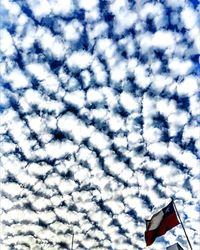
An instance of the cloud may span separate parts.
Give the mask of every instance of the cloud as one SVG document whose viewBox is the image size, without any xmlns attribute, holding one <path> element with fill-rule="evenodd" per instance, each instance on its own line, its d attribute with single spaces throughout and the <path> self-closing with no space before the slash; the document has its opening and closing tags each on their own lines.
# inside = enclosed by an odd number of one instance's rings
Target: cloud
<svg viewBox="0 0 200 250">
<path fill-rule="evenodd" d="M 198 90 L 199 38 L 198 5 L 187 0 L 179 1 L 153 2 L 141 1 L 64 1 L 58 0 L 32 1 L 14 1 L 2 0 L 1 14 L 4 20 L 0 26 L 1 60 L 0 75 L 1 164 L 1 210 L 2 244 L 3 249 L 46 249 L 50 250 L 71 248 L 72 232 L 74 232 L 74 249 L 113 249 L 117 250 L 144 249 L 145 220 L 168 203 L 173 196 L 192 243 L 193 249 L 197 250 L 199 245 L 198 224 L 199 200 L 199 150 L 200 146 L 199 133 L 199 95 Z M 177 241 L 187 249 L 187 244 L 179 225 L 159 239 L 148 249 L 161 249 Z"/>
</svg>

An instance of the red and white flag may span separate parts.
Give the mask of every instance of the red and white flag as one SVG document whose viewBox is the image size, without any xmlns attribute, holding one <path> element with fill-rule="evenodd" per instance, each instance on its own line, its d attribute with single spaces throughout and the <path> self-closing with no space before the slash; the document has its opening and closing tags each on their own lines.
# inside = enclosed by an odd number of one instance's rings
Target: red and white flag
<svg viewBox="0 0 200 250">
<path fill-rule="evenodd" d="M 146 220 L 146 226 L 145 237 L 146 245 L 149 246 L 154 242 L 156 238 L 165 234 L 166 232 L 181 223 L 179 222 L 174 208 L 173 201 L 160 211 L 154 215 L 152 217 L 150 220 Z"/>
</svg>

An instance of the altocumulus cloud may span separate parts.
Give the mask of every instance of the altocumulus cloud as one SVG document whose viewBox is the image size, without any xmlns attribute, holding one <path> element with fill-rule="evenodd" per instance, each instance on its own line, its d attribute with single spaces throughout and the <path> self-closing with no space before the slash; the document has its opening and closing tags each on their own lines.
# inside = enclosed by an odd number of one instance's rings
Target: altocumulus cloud
<svg viewBox="0 0 200 250">
<path fill-rule="evenodd" d="M 180 0 L 153 1 L 103 0 L 37 0 L 2 0 L 0 11 L 1 18 L 0 31 L 1 47 L 0 88 L 1 154 L 1 250 L 24 250 L 28 249 L 43 250 L 70 249 L 72 234 L 74 230 L 74 249 L 111 249 L 115 250 L 144 249 L 145 219 L 169 202 L 171 197 L 175 197 L 176 203 L 194 249 L 198 250 L 199 240 L 198 230 L 199 222 L 199 168 L 200 130 L 199 85 L 200 23 L 199 16 L 200 6 L 198 1 Z M 186 249 L 186 241 L 181 227 L 177 226 L 163 237 L 158 239 L 150 249 L 164 249 L 178 240 Z"/>
</svg>

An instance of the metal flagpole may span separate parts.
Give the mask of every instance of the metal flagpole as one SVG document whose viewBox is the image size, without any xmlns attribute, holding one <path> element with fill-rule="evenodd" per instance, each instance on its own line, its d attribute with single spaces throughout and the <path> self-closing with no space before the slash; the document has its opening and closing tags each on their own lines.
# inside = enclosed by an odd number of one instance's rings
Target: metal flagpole
<svg viewBox="0 0 200 250">
<path fill-rule="evenodd" d="M 185 234 L 186 238 L 191 250 L 193 250 L 192 247 L 192 246 L 189 239 L 184 226 L 180 217 L 179 213 L 175 204 L 174 200 L 172 198 L 172 201 L 174 205 L 174 207 L 180 221 L 182 227 Z"/>
<path fill-rule="evenodd" d="M 74 232 L 72 232 L 72 237 L 71 250 L 73 250 L 73 246 L 74 238 Z"/>
</svg>

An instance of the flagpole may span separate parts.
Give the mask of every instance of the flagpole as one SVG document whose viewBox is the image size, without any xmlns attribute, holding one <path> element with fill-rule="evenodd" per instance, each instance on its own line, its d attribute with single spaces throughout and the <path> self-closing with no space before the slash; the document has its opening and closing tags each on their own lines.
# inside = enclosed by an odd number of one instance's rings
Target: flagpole
<svg viewBox="0 0 200 250">
<path fill-rule="evenodd" d="M 73 246 L 74 238 L 74 232 L 72 232 L 72 237 L 71 250 L 73 250 Z"/>
<path fill-rule="evenodd" d="M 176 206 L 174 200 L 172 199 L 173 204 L 176 212 L 180 221 L 180 223 L 182 227 L 185 234 L 186 238 L 191 250 L 193 250 L 192 247 L 192 246 L 189 239 L 184 226 L 183 224 L 180 216 Z"/>
</svg>

